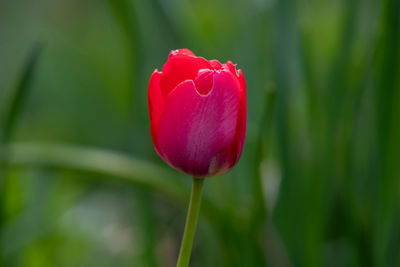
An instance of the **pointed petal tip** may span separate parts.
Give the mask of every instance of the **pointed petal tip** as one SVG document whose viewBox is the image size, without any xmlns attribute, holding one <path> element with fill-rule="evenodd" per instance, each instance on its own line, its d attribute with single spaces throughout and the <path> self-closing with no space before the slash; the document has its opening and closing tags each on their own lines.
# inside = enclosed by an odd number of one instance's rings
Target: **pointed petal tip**
<svg viewBox="0 0 400 267">
<path fill-rule="evenodd" d="M 222 68 L 222 64 L 217 60 L 215 59 L 213 60 L 209 60 L 209 61 L 211 68 L 216 69 L 220 69 Z"/>
<path fill-rule="evenodd" d="M 228 62 L 225 64 L 232 73 L 233 74 L 237 77 L 239 77 L 239 70 L 236 69 L 237 64 L 233 64 L 232 61 L 228 60 L 230 61 L 226 61 Z"/>
<path fill-rule="evenodd" d="M 195 79 L 200 69 L 209 69 L 210 65 L 209 65 L 208 61 L 203 58 L 194 56 L 195 55 L 188 50 L 191 54 L 185 51 L 181 52 L 182 48 L 174 55 L 169 57 L 168 61 L 164 65 L 162 69 L 161 85 L 161 89 L 165 98 L 178 84 L 179 84 L 185 80 L 191 80 Z"/>
<path fill-rule="evenodd" d="M 169 54 L 169 57 L 180 55 L 184 55 L 188 56 L 195 57 L 195 54 L 191 51 L 189 49 L 183 48 L 181 49 L 171 50 Z"/>
<path fill-rule="evenodd" d="M 206 69 L 201 69 L 198 73 L 197 77 L 194 80 L 196 91 L 199 95 L 205 97 L 209 95 L 213 89 L 214 85 L 214 75 L 215 71 Z"/>
</svg>

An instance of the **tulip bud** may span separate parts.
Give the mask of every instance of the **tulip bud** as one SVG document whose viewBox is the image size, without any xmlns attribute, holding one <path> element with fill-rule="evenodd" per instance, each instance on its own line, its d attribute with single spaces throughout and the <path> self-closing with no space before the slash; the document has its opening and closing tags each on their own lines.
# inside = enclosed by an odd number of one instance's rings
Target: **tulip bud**
<svg viewBox="0 0 400 267">
<path fill-rule="evenodd" d="M 246 98 L 246 85 L 244 76 L 241 70 L 237 70 L 230 60 L 226 64 L 222 64 L 217 60 L 208 60 L 195 56 L 189 49 L 180 49 L 170 52 L 168 60 L 164 65 L 161 73 L 156 69 L 151 76 L 148 91 L 148 97 L 152 139 L 156 150 L 160 157 L 171 166 L 192 176 L 204 177 L 222 174 L 230 170 L 238 161 L 242 152 L 245 138 L 247 109 Z"/>
</svg>

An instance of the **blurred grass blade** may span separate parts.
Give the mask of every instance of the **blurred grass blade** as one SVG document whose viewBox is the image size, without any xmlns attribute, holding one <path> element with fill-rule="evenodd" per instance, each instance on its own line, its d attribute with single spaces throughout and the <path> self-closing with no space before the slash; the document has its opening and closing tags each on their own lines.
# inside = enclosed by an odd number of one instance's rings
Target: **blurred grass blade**
<svg viewBox="0 0 400 267">
<path fill-rule="evenodd" d="M 398 223 L 400 215 L 399 210 L 399 167 L 400 158 L 398 138 L 400 133 L 399 106 L 400 93 L 399 88 L 399 81 L 400 29 L 400 2 L 395 0 L 387 0 L 383 2 L 381 22 L 381 34 L 379 42 L 379 51 L 377 57 L 377 63 L 378 71 L 377 76 L 378 86 L 376 90 L 377 133 L 376 137 L 377 153 L 377 178 L 378 183 L 377 198 L 377 204 L 375 218 L 374 248 L 376 253 L 375 258 L 375 264 L 378 266 L 396 266 L 396 257 L 391 256 L 394 251 L 398 252 L 400 247 L 398 227 Z M 394 232 L 396 228 L 397 233 Z"/>
<path fill-rule="evenodd" d="M 255 155 L 253 181 L 254 203 L 253 209 L 254 207 L 253 219 L 251 219 L 254 225 L 252 228 L 256 231 L 262 230 L 262 226 L 265 221 L 267 211 L 266 210 L 265 199 L 263 191 L 262 177 L 260 169 L 260 165 L 268 152 L 265 151 L 264 143 L 269 141 L 272 131 L 272 121 L 275 113 L 276 103 L 276 88 L 274 84 L 268 84 L 266 90 L 266 97 L 264 110 L 260 124 L 257 140 Z"/>
<path fill-rule="evenodd" d="M 14 90 L 16 90 L 10 94 L 12 99 L 9 102 L 7 109 L 5 113 L 4 123 L 2 129 L 0 129 L 1 133 L 0 144 L 7 143 L 13 131 L 18 117 L 22 108 L 24 99 L 25 99 L 32 82 L 34 74 L 40 54 L 42 50 L 42 46 L 40 43 L 36 43 L 32 48 L 29 56 L 20 79 L 17 85 Z"/>
<path fill-rule="evenodd" d="M 190 190 L 190 184 L 185 182 L 178 173 L 149 162 L 132 158 L 119 153 L 99 149 L 87 148 L 69 145 L 51 144 L 23 143 L 16 143 L 0 149 L 0 163 L 8 160 L 9 166 L 37 166 L 52 167 L 90 172 L 106 175 L 128 181 L 140 186 L 147 188 L 168 198 L 184 208 L 186 206 Z M 203 204 L 204 215 L 213 220 L 218 219 L 216 215 L 220 213 L 215 206 L 205 197 Z"/>
<path fill-rule="evenodd" d="M 40 165 L 67 169 L 80 170 L 118 177 L 155 190 L 161 192 L 175 200 L 181 201 L 185 201 L 186 192 L 186 188 L 176 176 L 177 175 L 172 172 L 147 162 L 131 158 L 115 152 L 110 152 L 100 149 L 84 148 L 76 146 L 47 144 L 22 143 L 24 144 L 13 144 L 0 151 L 3 159 L 7 159 L 10 165 L 26 166 L 29 165 Z"/>
<path fill-rule="evenodd" d="M 269 142 L 272 131 L 272 122 L 275 114 L 276 100 L 276 88 L 274 84 L 268 84 L 266 87 L 265 105 L 261 120 L 259 124 L 260 126 L 256 142 L 255 157 L 252 176 L 253 198 L 253 203 L 251 215 L 248 219 L 249 228 L 251 231 L 249 234 L 250 242 L 255 242 L 253 252 L 256 254 L 252 257 L 256 262 L 264 264 L 266 259 L 262 242 L 260 242 L 260 237 L 262 236 L 265 229 L 267 214 L 266 197 L 263 190 L 263 177 L 261 171 L 261 166 L 263 159 L 267 157 L 269 150 L 266 149 L 265 143 Z"/>
<path fill-rule="evenodd" d="M 13 132 L 18 118 L 22 109 L 24 99 L 25 99 L 32 82 L 37 63 L 42 49 L 42 44 L 36 43 L 32 47 L 26 63 L 23 69 L 22 74 L 16 86 L 10 94 L 10 99 L 4 111 L 4 117 L 1 117 L 2 121 L 0 121 L 0 146 L 8 143 Z M 2 238 L 5 218 L 5 189 L 7 168 L 8 166 L 7 161 L 0 161 L 0 238 Z M 5 264 L 3 256 L 3 248 L 0 244 L 0 266 Z"/>
<path fill-rule="evenodd" d="M 132 75 L 129 76 L 129 85 L 128 89 L 131 95 L 131 103 L 133 110 L 134 121 L 143 117 L 143 111 L 138 107 L 142 106 L 136 102 L 140 97 L 140 91 L 136 88 L 141 88 L 140 79 L 142 70 L 140 67 L 143 60 L 143 51 L 141 35 L 141 30 L 138 18 L 136 15 L 137 13 L 136 7 L 137 3 L 135 1 L 123 0 L 108 0 L 112 15 L 125 35 L 126 39 L 125 46 L 126 44 L 126 49 L 129 59 L 129 70 Z"/>
<path fill-rule="evenodd" d="M 139 29 L 137 21 L 134 15 L 133 5 L 131 5 L 130 1 L 126 0 L 108 0 L 109 4 L 116 19 L 118 23 L 125 33 L 129 40 L 129 45 L 133 45 L 133 51 L 135 51 L 137 47 L 136 47 L 139 43 L 139 39 L 137 34 L 135 34 Z"/>
</svg>

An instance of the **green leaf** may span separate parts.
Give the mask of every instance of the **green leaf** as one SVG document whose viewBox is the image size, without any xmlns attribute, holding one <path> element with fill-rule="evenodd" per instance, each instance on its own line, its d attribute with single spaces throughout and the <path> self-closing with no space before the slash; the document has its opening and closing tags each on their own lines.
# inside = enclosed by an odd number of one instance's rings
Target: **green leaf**
<svg viewBox="0 0 400 267">
<path fill-rule="evenodd" d="M 34 74 L 40 54 L 42 50 L 42 46 L 40 43 L 36 43 L 31 49 L 29 56 L 25 65 L 21 76 L 16 86 L 11 94 L 12 99 L 8 102 L 9 104 L 5 113 L 5 115 L 3 127 L 0 128 L 0 144 L 7 143 L 10 138 L 15 127 L 15 125 L 23 105 L 24 100 L 32 83 L 33 78 Z"/>
</svg>

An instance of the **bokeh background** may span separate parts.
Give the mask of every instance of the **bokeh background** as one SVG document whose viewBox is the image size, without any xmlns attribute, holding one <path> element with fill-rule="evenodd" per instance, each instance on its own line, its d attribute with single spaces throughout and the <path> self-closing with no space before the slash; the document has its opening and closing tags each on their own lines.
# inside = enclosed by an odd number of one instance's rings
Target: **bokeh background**
<svg viewBox="0 0 400 267">
<path fill-rule="evenodd" d="M 0 265 L 7 267 L 175 266 L 183 229 L 191 182 L 190 178 L 166 166 L 155 153 L 150 136 L 147 100 L 147 86 L 152 70 L 161 68 L 170 50 L 185 47 L 208 59 L 231 60 L 244 72 L 248 87 L 248 131 L 243 155 L 237 166 L 228 175 L 207 179 L 191 266 L 400 266 L 400 0 L 220 0 L 56 0 L 0 0 Z"/>
</svg>

